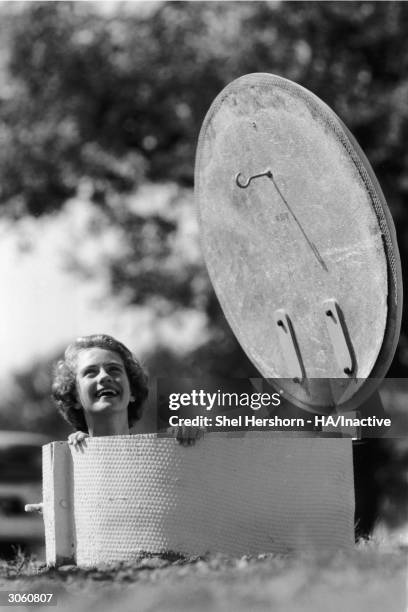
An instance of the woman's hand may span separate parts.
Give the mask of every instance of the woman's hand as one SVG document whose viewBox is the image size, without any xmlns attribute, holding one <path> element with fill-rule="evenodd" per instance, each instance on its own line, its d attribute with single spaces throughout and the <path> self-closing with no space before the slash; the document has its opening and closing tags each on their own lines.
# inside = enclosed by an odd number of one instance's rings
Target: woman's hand
<svg viewBox="0 0 408 612">
<path fill-rule="evenodd" d="M 205 427 L 179 426 L 174 427 L 168 427 L 167 432 L 171 434 L 176 438 L 178 442 L 184 446 L 191 446 L 195 444 L 196 440 L 203 438 L 206 431 Z"/>
<path fill-rule="evenodd" d="M 81 431 L 76 431 L 68 436 L 68 444 L 78 448 L 82 448 L 82 444 L 85 439 L 89 437 L 89 434 L 85 433 Z"/>
</svg>

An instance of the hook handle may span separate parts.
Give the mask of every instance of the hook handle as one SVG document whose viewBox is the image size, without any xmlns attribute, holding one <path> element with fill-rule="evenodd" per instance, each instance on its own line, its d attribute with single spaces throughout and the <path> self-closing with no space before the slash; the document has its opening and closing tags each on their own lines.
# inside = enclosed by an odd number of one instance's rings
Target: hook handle
<svg viewBox="0 0 408 612">
<path fill-rule="evenodd" d="M 243 189 L 248 187 L 252 180 L 253 180 L 260 177 L 266 176 L 269 178 L 273 178 L 273 174 L 272 173 L 269 169 L 265 171 L 251 176 L 247 179 L 242 182 L 241 181 L 242 174 L 239 171 L 235 177 L 235 181 L 238 187 L 243 188 Z"/>
</svg>

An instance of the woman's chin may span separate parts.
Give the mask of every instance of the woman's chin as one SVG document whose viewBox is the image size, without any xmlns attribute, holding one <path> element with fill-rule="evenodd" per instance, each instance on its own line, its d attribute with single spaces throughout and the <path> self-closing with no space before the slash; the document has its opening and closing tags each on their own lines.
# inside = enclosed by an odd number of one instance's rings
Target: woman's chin
<svg viewBox="0 0 408 612">
<path fill-rule="evenodd" d="M 92 412 L 97 413 L 109 411 L 117 413 L 127 409 L 125 408 L 120 400 L 119 402 L 117 398 L 103 398 L 94 403 L 92 408 Z"/>
</svg>

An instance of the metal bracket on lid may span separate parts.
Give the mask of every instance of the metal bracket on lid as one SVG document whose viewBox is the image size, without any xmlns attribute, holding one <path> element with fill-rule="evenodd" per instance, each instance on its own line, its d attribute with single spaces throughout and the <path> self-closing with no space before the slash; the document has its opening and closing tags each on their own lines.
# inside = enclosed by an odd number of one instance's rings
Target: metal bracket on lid
<svg viewBox="0 0 408 612">
<path fill-rule="evenodd" d="M 291 322 L 289 317 L 283 309 L 279 309 L 274 312 L 275 322 L 277 326 L 280 344 L 284 355 L 285 360 L 294 382 L 302 383 L 305 376 L 304 368 L 299 349 Z"/>
<path fill-rule="evenodd" d="M 329 299 L 323 302 L 326 323 L 328 331 L 334 351 L 337 362 L 345 375 L 352 376 L 355 372 L 355 362 L 352 348 L 348 332 L 341 309 L 335 299 Z"/>
</svg>

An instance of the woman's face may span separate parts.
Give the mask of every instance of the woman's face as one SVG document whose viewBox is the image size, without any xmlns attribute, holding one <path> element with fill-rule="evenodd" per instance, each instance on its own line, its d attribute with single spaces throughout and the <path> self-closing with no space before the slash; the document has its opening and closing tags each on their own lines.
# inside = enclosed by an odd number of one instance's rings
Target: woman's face
<svg viewBox="0 0 408 612">
<path fill-rule="evenodd" d="M 94 347 L 80 350 L 77 355 L 76 366 L 76 387 L 78 399 L 86 414 L 91 413 L 95 414 L 104 412 L 115 413 L 126 411 L 130 400 L 130 387 L 128 378 L 122 358 L 116 352 L 102 348 Z"/>
</svg>

